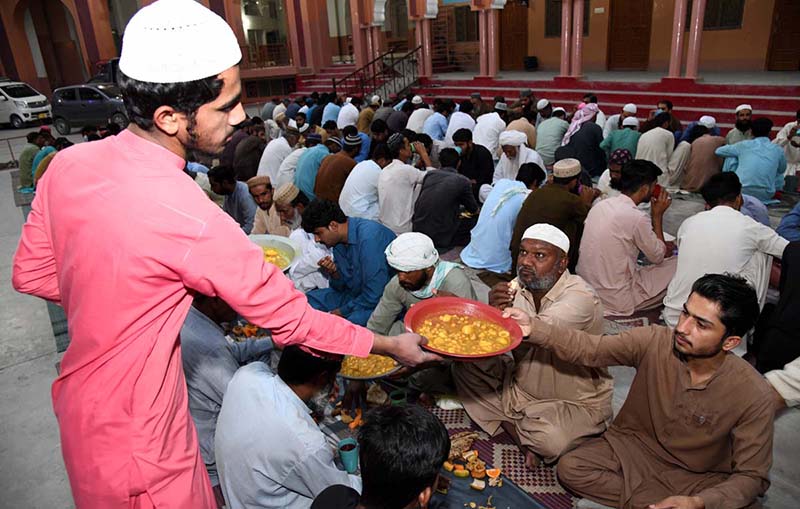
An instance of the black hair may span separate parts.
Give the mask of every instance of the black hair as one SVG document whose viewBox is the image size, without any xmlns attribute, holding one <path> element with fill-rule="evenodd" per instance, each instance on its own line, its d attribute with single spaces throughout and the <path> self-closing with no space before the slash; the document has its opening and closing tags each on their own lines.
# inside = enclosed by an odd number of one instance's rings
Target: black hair
<svg viewBox="0 0 800 509">
<path fill-rule="evenodd" d="M 634 159 L 622 165 L 619 188 L 622 193 L 634 192 L 644 185 L 648 185 L 654 183 L 662 173 L 661 169 L 651 161 L 640 159 Z"/>
<path fill-rule="evenodd" d="M 109 136 L 114 135 L 114 136 L 118 134 L 122 131 L 122 127 L 119 124 L 112 122 L 108 124 L 107 128 L 109 135 L 108 133 Z"/>
<path fill-rule="evenodd" d="M 694 282 L 691 292 L 716 303 L 720 310 L 720 319 L 726 329 L 725 336 L 743 336 L 754 326 L 760 312 L 757 294 L 754 288 L 742 277 L 728 273 L 722 274 L 706 274 Z"/>
<path fill-rule="evenodd" d="M 358 133 L 356 126 L 350 125 L 344 127 L 341 131 L 342 136 L 343 138 L 347 136 L 356 136 Z"/>
<path fill-rule="evenodd" d="M 408 100 L 401 106 L 401 111 L 407 114 L 409 114 L 415 109 L 416 105 L 415 105 L 409 100 Z"/>
<path fill-rule="evenodd" d="M 449 100 L 443 100 L 434 105 L 434 111 L 443 114 L 445 114 L 450 108 Z"/>
<path fill-rule="evenodd" d="M 694 125 L 691 130 L 690 130 L 686 141 L 690 144 L 697 139 L 710 132 L 710 129 L 703 125 L 698 123 L 699 124 Z"/>
<path fill-rule="evenodd" d="M 670 123 L 672 118 L 671 114 L 667 112 L 661 112 L 651 119 L 644 124 L 640 129 L 640 133 L 645 133 L 651 130 L 661 126 L 665 123 Z"/>
<path fill-rule="evenodd" d="M 305 120 L 307 120 L 307 114 L 304 112 L 298 111 L 295 115 L 295 119 L 300 116 Z"/>
<path fill-rule="evenodd" d="M 371 133 L 383 133 L 388 130 L 388 126 L 386 122 L 382 119 L 376 119 L 371 123 L 370 128 Z"/>
<path fill-rule="evenodd" d="M 495 103 L 500 102 L 505 102 L 505 100 L 504 96 L 495 96 L 493 99 L 493 100 Z"/>
<path fill-rule="evenodd" d="M 522 164 L 519 168 L 516 180 L 525 184 L 526 188 L 530 188 L 535 181 L 538 188 L 541 184 L 545 181 L 547 177 L 546 173 L 538 164 L 529 162 Z"/>
<path fill-rule="evenodd" d="M 62 137 L 60 137 L 55 140 L 54 147 L 59 151 L 69 147 L 73 145 L 73 143 L 66 138 Z"/>
<path fill-rule="evenodd" d="M 313 355 L 303 350 L 298 345 L 288 345 L 283 349 L 277 368 L 279 377 L 288 385 L 302 385 L 312 382 L 316 378 L 322 375 L 327 375 L 332 379 L 341 368 L 342 360 L 337 358 L 324 357 Z"/>
<path fill-rule="evenodd" d="M 101 140 L 102 139 L 99 134 L 92 132 L 94 133 L 89 133 L 87 136 L 87 140 L 88 142 Z"/>
<path fill-rule="evenodd" d="M 466 128 L 460 128 L 454 132 L 453 137 L 453 142 L 468 142 L 472 141 L 473 137 L 472 131 Z"/>
<path fill-rule="evenodd" d="M 371 153 L 370 160 L 377 161 L 378 159 L 391 160 L 392 158 L 390 152 L 386 143 L 378 143 L 371 149 Z"/>
<path fill-rule="evenodd" d="M 673 104 L 670 100 L 664 99 L 657 101 L 657 104 L 664 104 L 667 106 L 668 110 L 672 110 L 673 108 Z"/>
<path fill-rule="evenodd" d="M 327 120 L 329 121 L 324 122 L 323 126 L 322 126 L 324 130 L 333 129 L 337 129 L 337 124 L 335 120 Z"/>
<path fill-rule="evenodd" d="M 81 135 L 87 135 L 90 133 L 95 133 L 99 130 L 96 126 L 92 125 L 85 125 L 81 130 Z"/>
<path fill-rule="evenodd" d="M 597 96 L 590 92 L 585 94 L 584 93 L 583 99 L 585 99 L 586 101 L 584 102 L 597 104 L 598 100 Z"/>
<path fill-rule="evenodd" d="M 219 182 L 227 182 L 236 183 L 236 175 L 232 166 L 226 165 L 220 165 L 210 169 L 208 173 L 209 180 L 213 180 Z"/>
<path fill-rule="evenodd" d="M 294 207 L 301 204 L 305 207 L 310 203 L 309 199 L 302 191 L 298 191 L 298 195 L 290 202 L 290 205 Z"/>
<path fill-rule="evenodd" d="M 423 407 L 414 405 L 405 407 L 391 406 L 378 407 L 366 414 L 363 425 L 358 433 L 359 455 L 363 484 L 361 501 L 365 506 L 392 509 L 404 508 L 417 498 L 422 491 L 432 486 L 450 450 L 450 440 L 446 428 L 438 418 Z"/>
<path fill-rule="evenodd" d="M 202 106 L 213 101 L 218 98 L 222 90 L 224 82 L 216 76 L 212 76 L 194 81 L 170 83 L 153 83 L 136 80 L 119 71 L 119 85 L 122 92 L 124 105 L 132 122 L 142 129 L 150 131 L 154 126 L 153 114 L 160 106 L 171 106 L 175 111 L 187 115 L 188 123 L 187 131 L 194 139 L 195 135 L 194 130 L 197 110 Z"/>
<path fill-rule="evenodd" d="M 467 114 L 471 113 L 473 109 L 473 105 L 471 101 L 470 100 L 466 100 L 459 103 L 459 111 Z"/>
<path fill-rule="evenodd" d="M 258 126 L 258 125 L 262 126 L 264 125 L 264 121 L 261 117 L 257 116 L 255 116 L 250 119 L 252 123 L 254 126 Z"/>
<path fill-rule="evenodd" d="M 735 172 L 724 172 L 713 175 L 701 188 L 700 192 L 707 204 L 714 207 L 722 203 L 732 203 L 741 194 L 742 186 L 739 178 Z"/>
<path fill-rule="evenodd" d="M 454 168 L 458 165 L 460 158 L 459 153 L 455 149 L 451 148 L 443 148 L 439 153 L 439 161 L 442 167 L 447 167 Z"/>
<path fill-rule="evenodd" d="M 558 118 L 562 118 L 562 119 L 566 117 L 566 111 L 562 109 L 557 110 L 556 112 L 555 108 L 552 113 L 552 116 Z"/>
<path fill-rule="evenodd" d="M 26 139 L 28 143 L 35 143 L 37 139 L 41 136 L 43 136 L 37 131 L 35 132 L 30 132 L 26 135 Z"/>
<path fill-rule="evenodd" d="M 361 97 L 352 97 L 350 103 L 355 106 L 357 107 L 362 105 L 363 103 L 363 101 Z"/>
<path fill-rule="evenodd" d="M 573 181 L 574 180 L 578 180 L 580 175 L 581 174 L 576 174 L 576 175 L 569 177 L 553 177 L 553 183 L 556 184 L 563 185 L 567 185 Z"/>
<path fill-rule="evenodd" d="M 341 224 L 347 222 L 347 217 L 336 202 L 325 200 L 315 199 L 309 203 L 303 212 L 301 226 L 308 233 L 313 233 L 316 228 L 327 227 L 332 221 Z"/>
<path fill-rule="evenodd" d="M 415 141 L 422 143 L 428 152 L 429 153 L 431 152 L 433 145 L 433 140 L 428 134 L 424 133 L 418 133 L 415 138 L 414 142 Z"/>
<path fill-rule="evenodd" d="M 751 128 L 753 137 L 768 137 L 773 125 L 773 123 L 771 119 L 765 117 L 761 117 L 752 121 Z"/>
<path fill-rule="evenodd" d="M 233 161 L 233 168 L 238 180 L 242 181 L 246 181 L 257 175 L 258 169 L 263 152 L 266 145 L 263 139 L 257 136 L 248 136 L 237 145 Z"/>
</svg>

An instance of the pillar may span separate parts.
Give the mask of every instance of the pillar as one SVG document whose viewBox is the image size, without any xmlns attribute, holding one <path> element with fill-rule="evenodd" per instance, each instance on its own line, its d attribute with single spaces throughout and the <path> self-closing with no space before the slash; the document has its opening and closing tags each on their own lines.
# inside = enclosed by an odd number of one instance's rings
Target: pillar
<svg viewBox="0 0 800 509">
<path fill-rule="evenodd" d="M 706 4 L 706 0 L 693 0 L 692 17 L 689 35 L 689 42 L 686 67 L 686 78 L 693 79 L 697 79 L 699 58 L 700 54 L 702 34 L 704 22 L 704 16 Z"/>
<path fill-rule="evenodd" d="M 488 42 L 487 51 L 488 77 L 492 78 L 496 77 L 499 66 L 499 48 L 498 37 L 499 33 L 498 22 L 499 12 L 495 9 L 489 9 L 486 11 L 487 25 L 487 36 Z"/>
<path fill-rule="evenodd" d="M 681 73 L 681 66 L 683 46 L 683 42 L 685 27 L 687 0 L 675 0 L 673 22 L 673 26 L 669 67 L 668 78 L 679 78 Z"/>
<path fill-rule="evenodd" d="M 352 28 L 351 29 L 353 48 L 353 52 L 356 68 L 364 66 L 370 59 L 368 58 L 366 44 L 364 40 L 366 33 L 361 29 L 362 21 L 362 17 L 366 20 L 366 16 L 360 13 L 359 4 L 358 0 L 350 0 L 349 2 Z"/>
<path fill-rule="evenodd" d="M 561 38 L 561 56 L 560 77 L 566 77 L 570 76 L 571 43 L 572 15 L 572 0 L 562 0 L 562 15 Z"/>
<path fill-rule="evenodd" d="M 287 44 L 289 48 L 289 63 L 299 69 L 307 65 L 308 61 L 302 53 L 301 47 L 300 38 L 304 37 L 306 29 L 303 26 L 303 21 L 297 9 L 299 2 L 295 4 L 294 0 L 286 0 L 285 4 L 286 10 L 287 36 Z M 237 26 L 241 26 L 243 35 L 243 27 L 241 17 L 241 12 L 239 9 Z M 233 11 L 228 15 L 232 17 L 237 15 Z M 302 49 L 305 49 L 305 42 L 303 40 Z"/>
<path fill-rule="evenodd" d="M 487 10 L 478 10 L 478 17 L 479 39 L 479 77 L 488 77 L 489 70 L 488 61 L 488 21 Z"/>
<path fill-rule="evenodd" d="M 425 70 L 424 77 L 432 77 L 432 36 L 431 19 L 425 18 L 423 21 L 423 44 L 425 59 Z"/>
<path fill-rule="evenodd" d="M 571 76 L 575 78 L 582 76 L 582 58 L 583 34 L 584 0 L 573 0 L 573 41 L 571 61 Z"/>
<path fill-rule="evenodd" d="M 302 0 L 300 4 L 299 12 L 295 12 L 299 22 L 303 24 L 303 33 L 306 65 L 314 74 L 331 63 L 331 49 L 327 13 L 327 4 L 325 0 Z M 291 25 L 287 15 L 287 24 Z M 290 34 L 297 30 L 289 30 Z M 300 65 L 296 61 L 295 65 Z"/>
</svg>

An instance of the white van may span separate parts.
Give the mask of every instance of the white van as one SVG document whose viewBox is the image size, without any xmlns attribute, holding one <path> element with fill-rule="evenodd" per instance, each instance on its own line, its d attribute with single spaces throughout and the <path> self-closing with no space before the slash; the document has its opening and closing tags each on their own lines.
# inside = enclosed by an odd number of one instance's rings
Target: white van
<svg viewBox="0 0 800 509">
<path fill-rule="evenodd" d="M 17 129 L 24 127 L 28 122 L 50 122 L 52 118 L 52 112 L 50 103 L 45 96 L 25 83 L 11 81 L 5 78 L 0 78 L 0 124 L 8 124 Z"/>
</svg>

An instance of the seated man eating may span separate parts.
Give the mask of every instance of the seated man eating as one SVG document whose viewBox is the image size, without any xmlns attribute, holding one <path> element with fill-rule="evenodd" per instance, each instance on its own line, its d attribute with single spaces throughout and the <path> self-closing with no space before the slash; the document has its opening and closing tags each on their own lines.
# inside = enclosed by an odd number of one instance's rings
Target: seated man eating
<svg viewBox="0 0 800 509">
<path fill-rule="evenodd" d="M 769 384 L 745 361 L 731 352 L 755 323 L 759 312 L 756 292 L 742 277 L 709 273 L 695 282 L 675 329 L 655 326 L 635 328 L 616 335 L 597 335 L 532 319 L 527 311 L 510 308 L 505 313 L 518 321 L 530 344 L 550 350 L 565 361 L 598 367 L 626 365 L 637 369 L 625 403 L 606 433 L 581 445 L 561 458 L 557 467 L 560 482 L 571 491 L 606 506 L 663 509 L 712 509 L 749 507 L 768 489 L 773 446 L 773 395 Z"/>
<path fill-rule="evenodd" d="M 295 509 L 308 508 L 316 496 L 331 485 L 344 484 L 360 490 L 360 479 L 336 468 L 332 449 L 323 433 L 312 418 L 307 403 L 316 398 L 327 399 L 341 365 L 341 358 L 319 353 L 310 353 L 301 347 L 293 345 L 284 349 L 275 375 L 264 362 L 255 362 L 239 369 L 230 381 L 219 416 L 216 433 L 216 457 L 222 489 L 229 509 L 258 508 Z"/>
<path fill-rule="evenodd" d="M 611 402 L 613 387 L 612 380 L 605 369 L 584 367 L 581 363 L 563 360 L 545 349 L 524 343 L 513 351 L 513 359 L 505 356 L 496 357 L 479 362 L 458 364 L 452 372 L 459 395 L 468 414 L 483 430 L 492 435 L 503 429 L 510 434 L 525 455 L 527 468 L 533 469 L 543 460 L 547 463 L 555 462 L 561 455 L 589 437 L 603 432 L 612 416 Z M 595 334 L 603 333 L 603 310 L 598 297 L 584 280 L 568 271 L 569 238 L 562 231 L 549 224 L 540 223 L 529 227 L 523 234 L 517 264 L 517 279 L 511 283 L 498 283 L 490 294 L 490 304 L 501 309 L 512 305 L 546 322 Z"/>
<path fill-rule="evenodd" d="M 334 258 L 325 257 L 318 262 L 330 278 L 330 287 L 311 290 L 307 294 L 309 304 L 316 309 L 341 316 L 358 325 L 365 325 L 379 301 L 392 273 L 383 252 L 396 235 L 384 226 L 374 221 L 355 217 L 349 218 L 342 212 L 337 203 L 324 200 L 313 200 L 302 214 L 302 228 L 308 233 L 314 235 L 316 241 L 332 249 Z"/>
<path fill-rule="evenodd" d="M 399 235 L 388 247 L 385 252 L 387 263 L 398 272 L 388 283 L 378 304 L 372 313 L 367 324 L 367 328 L 384 335 L 395 335 L 403 333 L 405 329 L 402 319 L 405 313 L 411 305 L 436 295 L 456 296 L 474 300 L 476 297 L 471 282 L 461 266 L 455 263 L 440 260 L 439 255 L 431 239 L 422 233 L 410 232 Z"/>
</svg>

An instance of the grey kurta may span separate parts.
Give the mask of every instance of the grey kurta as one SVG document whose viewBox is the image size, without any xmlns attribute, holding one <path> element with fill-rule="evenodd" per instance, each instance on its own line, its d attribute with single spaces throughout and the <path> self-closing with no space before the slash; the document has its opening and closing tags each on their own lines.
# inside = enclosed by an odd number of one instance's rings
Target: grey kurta
<svg viewBox="0 0 800 509">
<path fill-rule="evenodd" d="M 368 321 L 367 328 L 376 333 L 384 335 L 397 335 L 403 333 L 405 328 L 401 319 L 410 306 L 422 300 L 400 286 L 398 276 L 394 275 L 386 286 L 379 302 Z M 455 267 L 447 274 L 438 290 L 445 291 L 466 299 L 478 300 L 468 276 L 461 267 Z"/>
<path fill-rule="evenodd" d="M 454 367 L 453 374 L 462 402 L 471 418 L 489 434 L 497 433 L 502 422 L 513 422 L 522 443 L 544 458 L 546 462 L 551 462 L 586 438 L 604 431 L 612 416 L 611 401 L 613 390 L 612 380 L 605 369 L 589 368 L 561 360 L 546 349 L 524 343 L 513 352 L 513 357 L 503 356 L 476 363 L 462 363 Z M 517 292 L 513 305 L 547 322 L 598 334 L 603 332 L 603 309 L 598 297 L 585 280 L 566 271 L 541 301 L 541 309 L 537 310 L 531 293 L 524 289 Z"/>
</svg>

